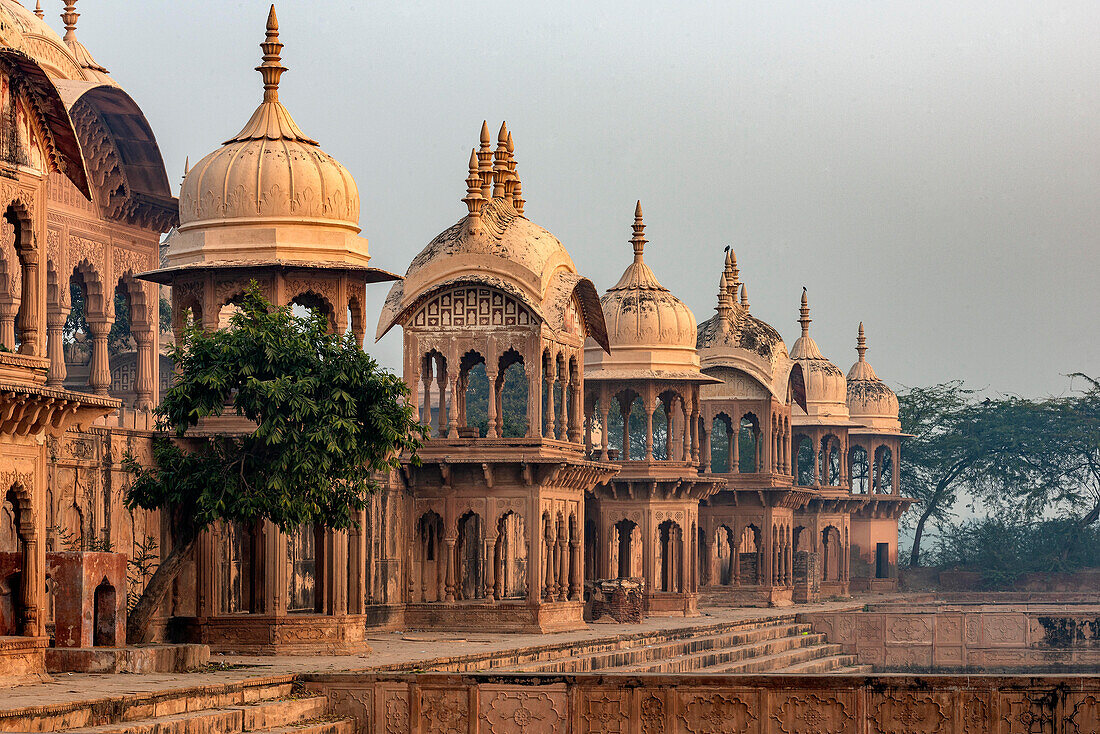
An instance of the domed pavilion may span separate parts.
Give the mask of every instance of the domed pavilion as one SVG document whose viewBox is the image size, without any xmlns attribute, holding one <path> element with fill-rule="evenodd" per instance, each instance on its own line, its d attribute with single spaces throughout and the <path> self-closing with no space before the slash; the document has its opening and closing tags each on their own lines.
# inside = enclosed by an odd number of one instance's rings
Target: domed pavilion
<svg viewBox="0 0 1100 734">
<path fill-rule="evenodd" d="M 645 228 L 640 201 L 635 210 L 632 239 L 633 261 L 601 299 L 611 353 L 590 340 L 585 349 L 585 387 L 586 445 L 595 458 L 617 462 L 620 472 L 607 483 L 595 486 L 588 510 L 587 531 L 593 538 L 588 566 L 592 578 L 642 578 L 645 582 L 643 598 L 647 614 L 697 614 L 697 534 L 699 501 L 715 493 L 723 481 L 699 476 L 697 423 L 700 385 L 718 381 L 702 374 L 695 346 L 696 319 L 688 307 L 660 283 L 644 260 Z M 593 434 L 599 435 L 600 445 L 593 447 Z"/>
<path fill-rule="evenodd" d="M 359 236 L 359 192 L 350 173 L 301 130 L 279 99 L 279 85 L 283 72 L 278 20 L 273 5 L 268 16 L 260 73 L 263 80 L 263 100 L 242 130 L 189 169 L 181 187 L 179 228 L 169 239 L 165 266 L 141 277 L 172 286 L 172 323 L 178 339 L 187 322 L 216 330 L 253 280 L 275 306 L 296 305 L 324 312 L 336 334 L 351 330 L 361 344 L 365 336 L 366 284 L 397 278 L 371 266 L 366 238 Z M 256 527 L 226 526 L 208 530 L 199 541 L 196 562 L 196 612 L 193 636 L 220 650 L 247 652 L 289 652 L 306 649 L 348 653 L 362 648 L 365 631 L 365 523 L 347 532 L 304 526 L 287 535 L 268 522 Z M 200 424 L 201 431 L 251 430 L 236 416 L 223 416 Z"/>
<path fill-rule="evenodd" d="M 580 275 L 561 241 L 526 217 L 511 135 L 503 124 L 493 150 L 488 125 L 483 123 L 480 144 L 470 155 L 463 217 L 436 237 L 414 258 L 404 278 L 392 286 L 378 324 L 379 339 L 398 323 L 404 331 L 404 379 L 411 388 L 418 417 L 430 429 L 432 438 L 419 453 L 421 463 L 404 465 L 404 483 L 412 495 L 406 573 L 405 622 L 414 627 L 540 631 L 576 628 L 582 625 L 585 542 L 583 531 L 585 493 L 617 471 L 612 465 L 587 460 L 582 439 L 586 338 L 607 351 L 608 336 L 597 292 L 591 282 Z"/>
</svg>

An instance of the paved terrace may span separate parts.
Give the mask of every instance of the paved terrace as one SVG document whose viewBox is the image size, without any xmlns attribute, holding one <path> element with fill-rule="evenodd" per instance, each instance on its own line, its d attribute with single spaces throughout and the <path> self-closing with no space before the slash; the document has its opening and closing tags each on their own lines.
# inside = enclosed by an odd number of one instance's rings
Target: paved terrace
<svg viewBox="0 0 1100 734">
<path fill-rule="evenodd" d="M 904 600 L 904 595 L 880 595 L 840 601 L 805 604 L 783 608 L 703 608 L 701 616 L 689 618 L 650 618 L 639 624 L 592 624 L 583 630 L 545 634 L 395 632 L 374 634 L 368 638 L 373 653 L 356 656 L 256 656 L 212 655 L 210 669 L 192 673 L 113 674 L 56 674 L 52 681 L 0 690 L 0 712 L 35 706 L 60 705 L 139 695 L 186 688 L 203 688 L 246 681 L 287 679 L 294 674 L 321 672 L 361 672 L 391 666 L 549 645 L 560 645 L 623 636 L 711 626 L 717 624 L 760 620 L 798 613 L 857 609 L 868 603 Z"/>
</svg>

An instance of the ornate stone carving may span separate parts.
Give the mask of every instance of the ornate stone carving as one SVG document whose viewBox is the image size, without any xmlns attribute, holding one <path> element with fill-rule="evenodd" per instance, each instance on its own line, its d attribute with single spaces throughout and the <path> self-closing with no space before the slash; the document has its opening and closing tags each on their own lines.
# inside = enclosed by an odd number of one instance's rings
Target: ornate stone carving
<svg viewBox="0 0 1100 734">
<path fill-rule="evenodd" d="M 1100 734 L 1100 700 L 1096 695 L 1088 694 L 1073 705 L 1072 712 L 1068 718 L 1068 722 L 1075 734 Z"/>
<path fill-rule="evenodd" d="M 565 729 L 567 706 L 565 688 L 553 691 L 532 691 L 520 686 L 506 690 L 482 690 L 480 703 L 481 717 L 491 734 L 554 734 Z"/>
<path fill-rule="evenodd" d="M 605 732 L 611 734 L 625 734 L 630 731 L 629 691 L 615 691 L 603 692 L 589 691 L 584 693 L 584 701 L 582 707 L 581 716 L 585 724 L 583 730 L 587 732 Z"/>
<path fill-rule="evenodd" d="M 748 704 L 734 696 L 719 694 L 695 695 L 683 705 L 679 718 L 685 731 L 691 734 L 736 734 L 747 732 L 757 717 Z"/>
<path fill-rule="evenodd" d="M 662 734 L 666 731 L 665 718 L 665 705 L 661 698 L 654 694 L 649 694 L 642 700 L 640 708 L 642 734 Z"/>
<path fill-rule="evenodd" d="M 909 692 L 898 696 L 889 696 L 882 694 L 876 705 L 876 714 L 872 720 L 873 731 L 882 734 L 935 734 L 942 731 L 946 732 L 944 726 L 948 719 L 938 701 L 930 695 L 915 696 Z"/>
<path fill-rule="evenodd" d="M 854 721 L 854 717 L 848 713 L 845 704 L 835 698 L 822 698 L 814 694 L 802 696 L 790 696 L 778 708 L 777 712 L 771 717 L 777 722 L 778 730 L 784 734 L 841 734 L 849 730 L 849 722 Z"/>
<path fill-rule="evenodd" d="M 420 731 L 424 734 L 464 734 L 468 731 L 469 709 L 469 698 L 465 689 L 424 689 L 421 693 L 420 720 Z"/>
<path fill-rule="evenodd" d="M 384 695 L 384 728 L 385 734 L 407 734 L 410 730 L 408 694 L 406 690 L 387 690 Z"/>
<path fill-rule="evenodd" d="M 488 327 L 527 326 L 534 322 L 529 311 L 515 299 L 498 291 L 484 287 L 460 287 L 440 294 L 419 309 L 413 319 L 411 326 L 425 328 L 469 327 L 473 326 Z"/>
</svg>

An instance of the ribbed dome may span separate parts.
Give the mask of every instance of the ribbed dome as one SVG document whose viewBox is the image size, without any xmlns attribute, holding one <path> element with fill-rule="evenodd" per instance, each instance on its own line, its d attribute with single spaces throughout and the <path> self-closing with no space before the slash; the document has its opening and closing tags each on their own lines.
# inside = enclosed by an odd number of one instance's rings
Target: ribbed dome
<svg viewBox="0 0 1100 734">
<path fill-rule="evenodd" d="M 807 409 L 806 413 L 809 418 L 817 422 L 847 421 L 849 414 L 847 403 L 847 387 L 844 375 L 832 362 L 825 358 L 809 333 L 810 320 L 807 294 L 804 288 L 799 321 L 802 327 L 802 333 L 792 346 L 789 357 L 801 368 L 805 387 Z"/>
<path fill-rule="evenodd" d="M 847 378 L 847 403 L 852 420 L 878 430 L 893 432 L 900 432 L 899 403 L 896 395 L 877 375 L 872 367 L 865 359 L 867 348 L 864 327 L 861 321 L 859 328 L 857 343 L 858 360 L 849 371 Z"/>
<path fill-rule="evenodd" d="M 360 201 L 357 186 L 347 170 L 300 129 L 278 98 L 279 79 L 286 68 L 281 65 L 277 18 L 273 6 L 268 20 L 263 62 L 257 69 L 264 78 L 264 99 L 243 129 L 220 148 L 196 163 L 185 176 L 180 195 L 180 233 L 167 257 L 169 266 L 229 261 L 339 263 L 364 267 L 369 260 L 365 239 L 357 237 Z"/>
<path fill-rule="evenodd" d="M 605 293 L 601 300 L 611 351 L 609 356 L 592 347 L 586 350 L 586 369 L 596 378 L 596 370 L 615 370 L 618 377 L 627 377 L 628 372 L 635 371 L 640 378 L 649 374 L 671 377 L 681 373 L 684 377 L 701 378 L 698 355 L 695 348 L 697 323 L 691 310 L 660 283 L 643 258 L 645 239 L 640 201 L 636 207 L 632 242 L 634 258 L 618 282 Z"/>
<path fill-rule="evenodd" d="M 64 40 L 44 21 L 16 0 L 0 0 L 0 45 L 19 50 L 31 57 L 56 78 L 103 83 L 118 86 L 108 73 L 106 69 L 96 62 L 89 51 L 75 38 L 76 19 L 80 16 L 75 11 L 75 3 L 70 3 L 62 17 L 66 25 L 66 34 Z"/>
</svg>

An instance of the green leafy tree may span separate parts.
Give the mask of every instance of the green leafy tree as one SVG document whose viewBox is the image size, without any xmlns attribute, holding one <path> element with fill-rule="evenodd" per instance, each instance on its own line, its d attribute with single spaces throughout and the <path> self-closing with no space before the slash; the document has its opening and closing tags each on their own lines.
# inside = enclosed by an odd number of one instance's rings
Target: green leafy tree
<svg viewBox="0 0 1100 734">
<path fill-rule="evenodd" d="M 406 399 L 409 391 L 403 382 L 362 351 L 352 335 L 330 335 L 328 319 L 317 311 L 297 318 L 288 307 L 274 309 L 253 283 L 227 329 L 209 332 L 190 327 L 171 354 L 180 373 L 157 409 L 159 428 L 172 434 L 155 439 L 153 466 L 143 466 L 128 456 L 124 463 L 133 476 L 126 497 L 127 506 L 167 512 L 173 532 L 172 543 L 130 614 L 127 631 L 131 643 L 145 640 L 150 620 L 202 531 L 217 521 L 248 524 L 267 519 L 286 533 L 304 523 L 345 530 L 353 525 L 369 494 L 378 488 L 377 477 L 398 467 L 400 454 L 419 450 L 423 434 Z M 220 415 L 228 409 L 256 424 L 253 432 L 190 439 L 184 434 L 204 418 Z"/>
</svg>

